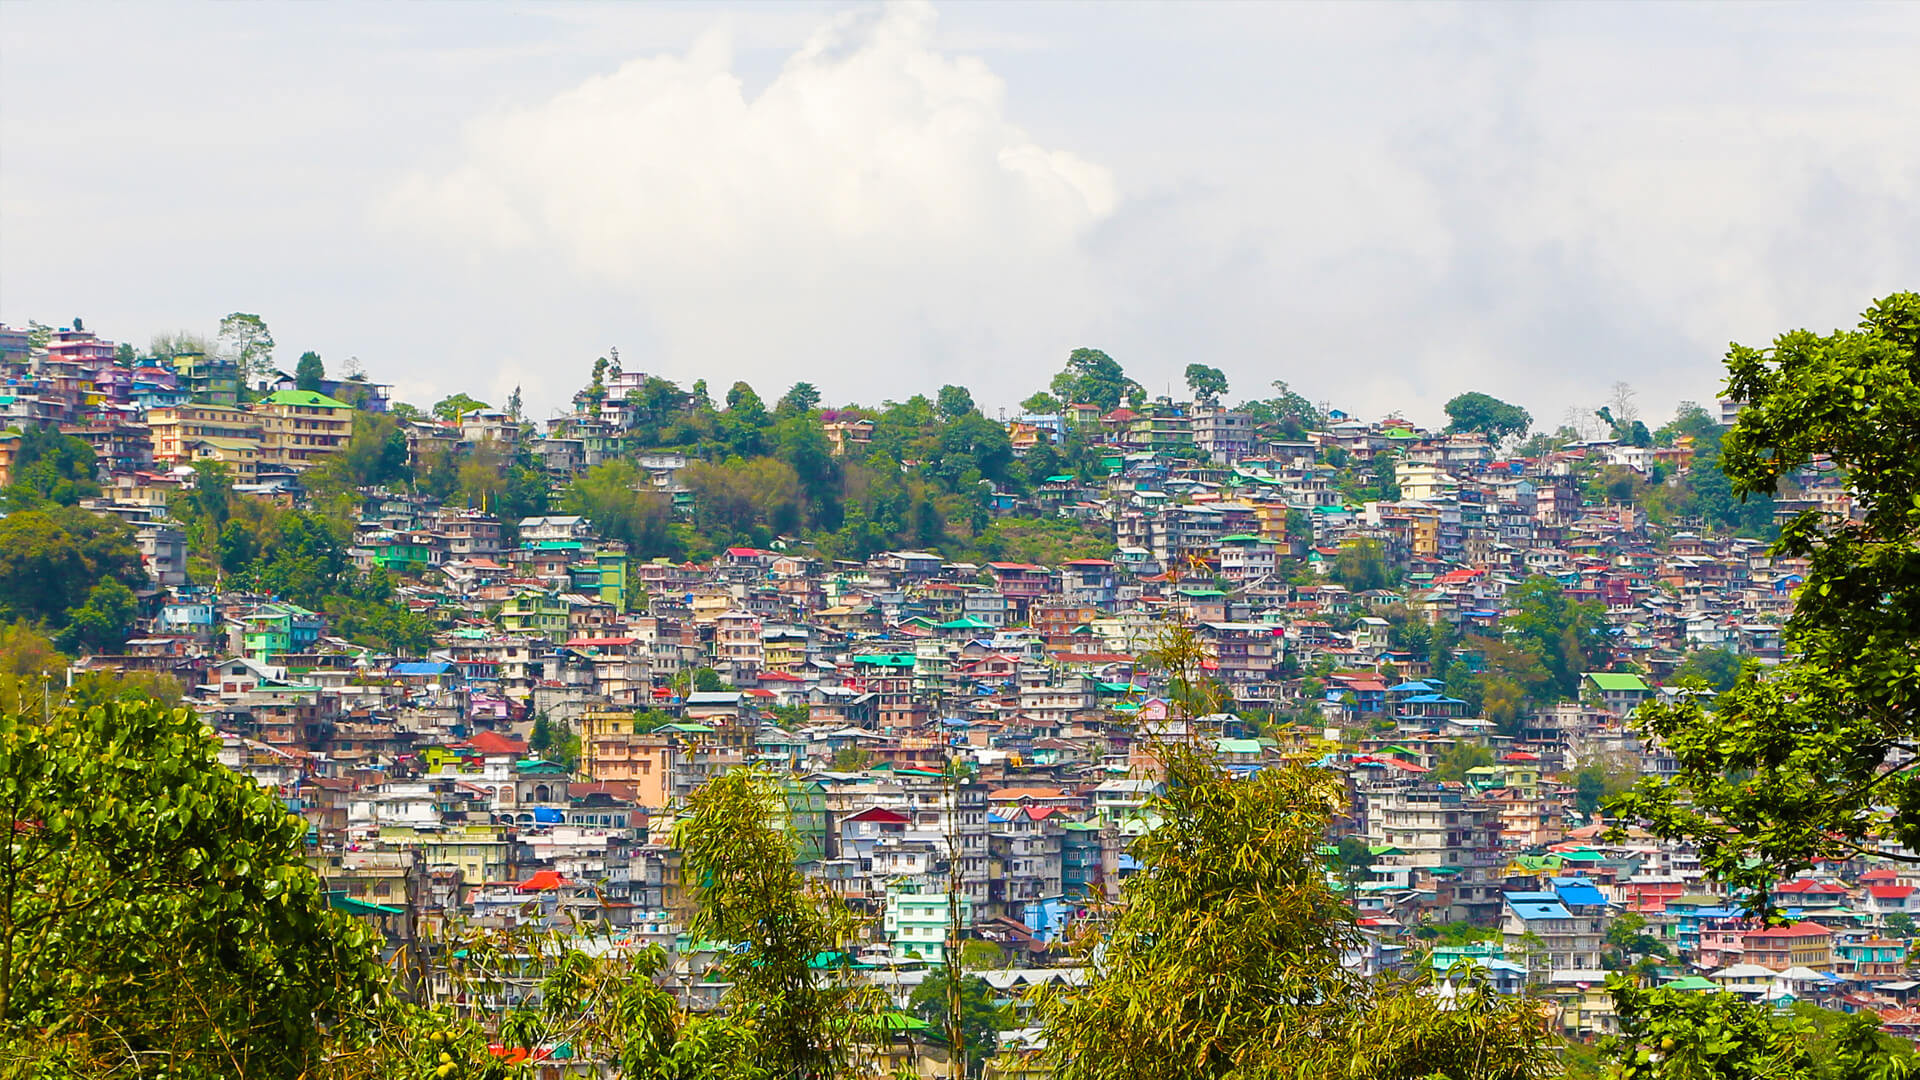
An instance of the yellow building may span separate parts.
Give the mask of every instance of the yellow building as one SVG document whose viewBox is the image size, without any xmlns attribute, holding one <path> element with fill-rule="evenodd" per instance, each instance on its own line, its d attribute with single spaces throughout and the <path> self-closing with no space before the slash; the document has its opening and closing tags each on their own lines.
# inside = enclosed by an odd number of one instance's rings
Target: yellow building
<svg viewBox="0 0 1920 1080">
<path fill-rule="evenodd" d="M 315 391 L 283 390 L 268 396 L 256 404 L 252 410 L 264 430 L 262 463 L 301 469 L 309 467 L 344 449 L 352 434 L 354 410 L 352 406 Z"/>
<path fill-rule="evenodd" d="M 650 809 L 666 808 L 671 796 L 670 775 L 675 749 L 666 735 L 638 731 L 634 711 L 621 709 L 592 709 L 574 722 L 580 740 L 581 770 L 595 782 L 615 781 L 635 784 L 637 804 Z"/>
<path fill-rule="evenodd" d="M 263 441 L 264 432 L 261 419 L 240 408 L 222 405 L 196 404 L 156 408 L 149 411 L 147 418 L 154 462 L 161 464 L 184 464 L 196 459 L 188 443 L 198 439 L 222 440 L 228 443 L 251 443 L 257 450 Z"/>
</svg>

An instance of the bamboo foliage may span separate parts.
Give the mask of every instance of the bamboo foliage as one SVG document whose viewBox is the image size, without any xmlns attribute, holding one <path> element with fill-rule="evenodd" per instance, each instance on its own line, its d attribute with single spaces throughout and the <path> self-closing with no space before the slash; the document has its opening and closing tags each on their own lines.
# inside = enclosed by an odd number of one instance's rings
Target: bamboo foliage
<svg viewBox="0 0 1920 1080">
<path fill-rule="evenodd" d="M 1341 966 L 1342 955 L 1360 942 L 1350 908 L 1328 881 L 1317 851 L 1341 795 L 1337 780 L 1328 773 L 1296 766 L 1264 770 L 1244 780 L 1231 778 L 1191 746 L 1161 746 L 1168 782 L 1154 808 L 1161 825 L 1136 840 L 1132 852 L 1145 868 L 1128 880 L 1102 926 L 1074 943 L 1090 972 L 1085 986 L 1068 991 L 1047 990 L 1037 999 L 1058 1080 L 1177 1080 L 1220 1077 L 1472 1078 L 1524 1080 L 1551 1074 L 1551 1042 L 1531 1001 L 1502 999 L 1473 985 L 1444 997 L 1429 986 L 1362 979 Z"/>
</svg>

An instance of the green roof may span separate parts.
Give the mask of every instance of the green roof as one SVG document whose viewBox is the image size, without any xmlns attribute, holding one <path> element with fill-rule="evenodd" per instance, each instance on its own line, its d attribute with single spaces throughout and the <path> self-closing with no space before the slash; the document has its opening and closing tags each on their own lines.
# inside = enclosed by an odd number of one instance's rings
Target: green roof
<svg viewBox="0 0 1920 1080">
<path fill-rule="evenodd" d="M 282 390 L 274 393 L 261 400 L 263 404 L 349 409 L 353 406 L 316 391 L 304 390 Z"/>
<path fill-rule="evenodd" d="M 1217 751 L 1223 753 L 1259 753 L 1262 748 L 1260 742 L 1254 739 L 1221 738 L 1216 740 Z"/>
<path fill-rule="evenodd" d="M 1719 985 L 1701 976 L 1687 976 L 1662 984 L 1661 989 L 1705 991 L 1712 992 L 1720 989 Z"/>
<path fill-rule="evenodd" d="M 1584 677 L 1592 681 L 1597 688 L 1604 692 L 1650 692 L 1651 688 L 1647 684 L 1639 675 L 1629 673 L 1587 672 Z"/>
<path fill-rule="evenodd" d="M 906 654 L 874 654 L 876 655 L 857 656 L 852 658 L 852 663 L 889 667 L 905 668 L 914 666 L 916 661 L 914 656 Z"/>
<path fill-rule="evenodd" d="M 948 622 L 937 624 L 935 629 L 991 629 L 993 625 L 971 617 L 962 617 Z"/>
</svg>

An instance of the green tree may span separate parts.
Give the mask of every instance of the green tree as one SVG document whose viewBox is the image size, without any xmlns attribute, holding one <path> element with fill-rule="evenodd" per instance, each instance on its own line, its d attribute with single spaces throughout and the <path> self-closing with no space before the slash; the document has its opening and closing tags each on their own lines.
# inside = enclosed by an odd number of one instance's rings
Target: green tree
<svg viewBox="0 0 1920 1080">
<path fill-rule="evenodd" d="M 1480 392 L 1469 392 L 1457 396 L 1447 402 L 1444 409 L 1450 420 L 1449 431 L 1476 432 L 1484 434 L 1492 441 L 1497 443 L 1507 438 L 1524 436 L 1532 421 L 1531 415 L 1524 409 Z"/>
<path fill-rule="evenodd" d="M 1584 672 L 1606 669 L 1609 653 L 1604 607 L 1594 601 L 1574 601 L 1556 580 L 1536 575 L 1508 591 L 1501 626 L 1508 642 L 1531 650 L 1546 671 L 1552 692 L 1562 701 L 1577 696 Z"/>
<path fill-rule="evenodd" d="M 820 391 L 812 384 L 804 381 L 795 383 L 779 401 L 776 406 L 776 415 L 784 417 L 808 414 L 819 406 L 821 399 Z"/>
<path fill-rule="evenodd" d="M 1736 685 L 1744 665 L 1741 655 L 1729 648 L 1693 650 L 1673 671 L 1673 682 L 1678 686 L 1710 689 L 1718 693 L 1724 693 Z"/>
<path fill-rule="evenodd" d="M 0 621 L 24 620 L 62 631 L 85 609 L 87 622 L 80 634 L 111 637 L 112 620 L 129 595 L 105 586 L 109 580 L 125 587 L 145 584 L 147 579 L 129 524 L 76 507 L 52 507 L 14 512 L 0 519 Z M 96 588 L 107 590 L 96 597 Z"/>
<path fill-rule="evenodd" d="M 964 974 L 959 977 L 959 1026 L 965 1046 L 968 1077 L 982 1076 L 987 1062 L 997 1052 L 998 1033 L 1016 1026 L 1012 1010 L 995 1004 L 996 993 L 983 978 Z M 942 1032 L 950 1030 L 950 1009 L 952 969 L 944 965 L 933 970 L 910 994 L 908 1010 Z"/>
<path fill-rule="evenodd" d="M 1330 574 L 1334 581 L 1355 592 L 1382 589 L 1392 584 L 1392 573 L 1387 561 L 1387 553 L 1384 543 L 1375 539 L 1359 539 L 1342 543 Z"/>
<path fill-rule="evenodd" d="M 80 437 L 64 434 L 53 424 L 32 424 L 21 432 L 12 467 L 12 481 L 2 494 L 6 505 L 23 508 L 49 503 L 72 507 L 82 499 L 99 495 L 101 489 L 96 481 L 97 459 L 90 445 Z"/>
<path fill-rule="evenodd" d="M 1185 370 L 1185 381 L 1196 402 L 1209 407 L 1215 406 L 1228 390 L 1229 386 L 1227 377 L 1220 369 L 1197 363 L 1190 363 Z"/>
<path fill-rule="evenodd" d="M 1041 391 L 1030 396 L 1021 402 L 1021 408 L 1026 414 L 1041 415 L 1058 415 L 1064 407 L 1061 401 L 1049 392 Z"/>
<path fill-rule="evenodd" d="M 585 516 L 592 520 L 600 536 L 623 541 L 634 556 L 647 557 L 668 553 L 673 545 L 667 528 L 672 517 L 669 497 L 651 490 L 642 490 L 644 482 L 638 469 L 626 460 L 616 459 L 594 466 L 567 489 L 562 501 L 568 512 Z"/>
<path fill-rule="evenodd" d="M 319 391 L 325 378 L 325 368 L 321 357 L 317 352 L 307 351 L 302 354 L 297 362 L 294 374 L 297 389 L 309 391 Z"/>
<path fill-rule="evenodd" d="M 949 420 L 956 420 L 978 410 L 970 392 L 965 386 L 944 385 L 939 389 L 936 399 L 937 408 L 940 415 Z"/>
<path fill-rule="evenodd" d="M 1920 733 L 1912 703 L 1920 693 L 1920 672 L 1911 659 L 1920 638 L 1912 613 L 1920 610 L 1920 471 L 1911 460 L 1912 432 L 1920 427 L 1920 294 L 1904 293 L 1877 302 L 1855 330 L 1818 335 L 1803 330 L 1782 334 L 1767 350 L 1735 345 L 1728 354 L 1728 393 L 1746 404 L 1725 445 L 1723 464 L 1737 491 L 1769 494 L 1818 454 L 1844 472 L 1865 509 L 1864 522 L 1831 526 L 1809 511 L 1783 529 L 1776 554 L 1809 559 L 1807 576 L 1784 634 L 1793 661 L 1763 678 L 1749 671 L 1707 711 L 1694 699 L 1643 707 L 1639 723 L 1673 752 L 1679 769 L 1671 781 L 1646 780 L 1614 809 L 1645 821 L 1656 835 L 1695 841 L 1704 867 L 1724 881 L 1764 892 L 1776 875 L 1790 875 L 1823 858 L 1845 858 L 1858 851 L 1920 850 L 1920 772 L 1910 750 Z"/>
<path fill-rule="evenodd" d="M 1318 849 L 1342 799 L 1334 777 L 1301 767 L 1266 769 L 1244 779 L 1229 778 L 1198 751 L 1165 748 L 1166 791 L 1152 805 L 1162 823 L 1133 843 L 1132 853 L 1148 870 L 1125 879 L 1120 903 L 1100 929 L 1075 943 L 1090 965 L 1085 986 L 1039 998 L 1050 1059 L 1059 1080 L 1152 1080 L 1255 1076 L 1412 1080 L 1437 1075 L 1506 1078 L 1544 1077 L 1552 1070 L 1548 1038 L 1530 1004 L 1469 987 L 1445 1004 L 1412 986 L 1358 977 L 1341 966 L 1342 952 L 1357 941 L 1353 912 L 1329 882 Z"/>
<path fill-rule="evenodd" d="M 275 343 L 266 322 L 257 314 L 233 312 L 221 320 L 218 337 L 228 356 L 234 360 L 243 379 L 264 375 L 272 370 Z"/>
<path fill-rule="evenodd" d="M 443 398 L 434 404 L 431 411 L 433 416 L 450 423 L 457 423 L 464 414 L 478 410 L 485 410 L 491 408 L 488 404 L 473 398 L 464 393 L 456 393 Z"/>
<path fill-rule="evenodd" d="M 1468 770 L 1494 765 L 1494 756 L 1490 748 L 1480 743 L 1464 740 L 1459 740 L 1452 743 L 1437 756 L 1432 778 L 1443 782 L 1460 783 L 1466 781 Z"/>
<path fill-rule="evenodd" d="M 872 1015 L 871 999 L 849 979 L 844 949 L 853 938 L 856 923 L 836 895 L 801 875 L 792 836 L 778 824 L 784 808 L 777 780 L 759 768 L 741 768 L 709 780 L 689 797 L 687 811 L 673 834 L 700 906 L 688 930 L 697 939 L 732 943 L 739 948 L 725 953 L 720 968 L 729 987 L 723 1004 L 754 1024 L 761 1067 L 775 1077 L 822 1078 L 841 1074 L 865 1033 L 859 1023 Z"/>
<path fill-rule="evenodd" d="M 1066 366 L 1054 379 L 1050 388 L 1051 394 L 1061 402 L 1094 404 L 1104 413 L 1115 409 L 1135 391 L 1139 389 L 1138 384 L 1126 376 L 1120 364 L 1103 351 L 1090 348 L 1078 348 L 1070 353 Z"/>
<path fill-rule="evenodd" d="M 11 840 L 0 848 L 0 1061 L 34 1076 L 36 1059 L 53 1074 L 152 1075 L 163 1065 L 167 1075 L 296 1077 L 320 1067 L 324 1028 L 379 996 L 383 984 L 369 930 L 330 909 L 319 881 L 303 862 L 305 826 L 270 792 L 219 764 L 216 745 L 195 713 L 143 703 L 112 702 L 82 711 L 64 708 L 47 721 L 16 712 L 0 713 L 0 832 Z"/>
</svg>

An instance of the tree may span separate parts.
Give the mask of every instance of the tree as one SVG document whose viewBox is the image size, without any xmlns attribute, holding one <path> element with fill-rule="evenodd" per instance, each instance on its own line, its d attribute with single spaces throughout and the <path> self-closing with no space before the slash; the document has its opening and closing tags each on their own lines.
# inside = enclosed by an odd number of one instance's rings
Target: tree
<svg viewBox="0 0 1920 1080">
<path fill-rule="evenodd" d="M 294 374 L 297 389 L 308 391 L 320 391 L 325 377 L 325 371 L 322 359 L 317 352 L 307 351 L 302 354 L 297 362 Z"/>
<path fill-rule="evenodd" d="M 871 1016 L 870 999 L 846 977 L 850 960 L 842 950 L 853 937 L 855 922 L 837 896 L 800 873 L 791 836 L 777 823 L 785 810 L 776 779 L 757 767 L 736 769 L 708 781 L 690 795 L 686 813 L 673 832 L 700 906 L 688 930 L 695 938 L 735 944 L 718 965 L 730 985 L 724 1003 L 755 1026 L 760 1064 L 774 1077 L 823 1078 L 840 1074 L 852 1056 L 863 1015 Z"/>
<path fill-rule="evenodd" d="M 1739 653 L 1729 649 L 1700 649 L 1689 653 L 1673 673 L 1673 683 L 1680 687 L 1710 689 L 1716 693 L 1725 693 L 1737 684 L 1744 663 Z"/>
<path fill-rule="evenodd" d="M 1809 570 L 1783 637 L 1792 660 L 1764 679 L 1749 671 L 1707 711 L 1693 698 L 1642 707 L 1639 724 L 1673 751 L 1678 769 L 1671 781 L 1645 780 L 1613 809 L 1645 821 L 1654 834 L 1697 842 L 1703 867 L 1729 884 L 1755 889 L 1764 909 L 1771 880 L 1853 852 L 1920 851 L 1920 764 L 1909 750 L 1920 737 L 1920 716 L 1913 708 L 1920 682 L 1912 657 L 1920 638 L 1912 613 L 1920 608 L 1920 472 L 1911 459 L 1920 420 L 1920 294 L 1902 293 L 1877 302 L 1856 329 L 1823 336 L 1800 330 L 1780 335 L 1767 350 L 1735 345 L 1727 355 L 1729 395 L 1746 403 L 1726 441 L 1722 462 L 1736 492 L 1773 494 L 1787 477 L 1820 455 L 1843 473 L 1866 511 L 1863 522 L 1828 523 L 1816 512 L 1803 513 L 1782 530 L 1775 554 L 1809 559 Z M 1920 856 L 1886 855 L 1920 863 Z"/>
<path fill-rule="evenodd" d="M 936 400 L 939 414 L 949 420 L 955 420 L 977 411 L 972 395 L 966 387 L 954 385 L 943 385 L 938 392 Z"/>
<path fill-rule="evenodd" d="M 1220 399 L 1227 393 L 1229 386 L 1227 377 L 1220 369 L 1197 363 L 1190 363 L 1185 370 L 1185 381 L 1195 400 L 1201 404 L 1210 407 L 1217 405 Z"/>
<path fill-rule="evenodd" d="M 1049 390 L 1061 402 L 1094 404 L 1104 413 L 1118 408 L 1131 392 L 1139 389 L 1138 384 L 1126 376 L 1120 364 L 1099 349 L 1078 348 L 1070 353 L 1066 366 L 1053 380 Z"/>
<path fill-rule="evenodd" d="M 981 1077 L 988 1060 L 997 1050 L 999 1032 L 1016 1026 L 1011 1009 L 994 1005 L 995 992 L 983 978 L 962 974 L 959 978 L 959 1028 L 964 1042 L 968 1077 Z M 950 1029 L 950 1002 L 954 988 L 949 984 L 954 975 L 950 966 L 944 965 L 933 970 L 910 994 L 908 1010 L 943 1032 Z"/>
<path fill-rule="evenodd" d="M 1388 565 L 1385 545 L 1377 539 L 1359 539 L 1342 543 L 1329 576 L 1351 591 L 1358 592 L 1385 588 L 1392 583 L 1392 574 Z"/>
<path fill-rule="evenodd" d="M 1433 776 L 1435 780 L 1454 783 L 1464 782 L 1470 769 L 1494 765 L 1494 756 L 1490 748 L 1480 743 L 1461 740 L 1451 744 L 1437 756 Z"/>
<path fill-rule="evenodd" d="M 125 589 L 148 581 L 130 526 L 120 520 L 76 507 L 54 507 L 14 512 L 0 519 L 0 621 L 22 620 L 46 625 L 55 630 L 65 630 L 77 616 L 83 616 L 86 624 L 77 632 L 88 640 L 70 639 L 70 645 L 105 641 L 131 617 L 131 594 L 106 586 L 110 580 Z"/>
<path fill-rule="evenodd" d="M 0 848 L 0 1055 L 41 1061 L 58 1073 L 145 1075 L 163 1061 L 170 1076 L 296 1076 L 320 1067 L 325 1027 L 378 997 L 383 987 L 369 929 L 330 909 L 320 882 L 304 862 L 305 825 L 271 792 L 220 765 L 217 746 L 194 713 L 145 702 L 113 702 L 86 709 L 62 709 L 47 720 L 16 712 L 0 713 L 0 832 L 11 840 Z"/>
<path fill-rule="evenodd" d="M 637 468 L 626 460 L 616 459 L 596 465 L 571 484 L 562 500 L 569 513 L 579 514 L 592 520 L 601 536 L 622 541 L 634 556 L 647 557 L 667 553 L 671 544 L 668 529 L 671 513 L 670 497 L 651 490 L 642 490 L 644 482 Z"/>
<path fill-rule="evenodd" d="M 1340 838 L 1335 850 L 1335 861 L 1340 870 L 1346 893 L 1350 900 L 1358 886 L 1370 877 L 1377 858 L 1371 846 L 1363 837 L 1348 835 Z"/>
<path fill-rule="evenodd" d="M 489 409 L 490 405 L 462 393 L 456 393 L 443 398 L 434 404 L 431 411 L 433 416 L 450 423 L 458 423 L 462 416 L 470 412 Z"/>
<path fill-rule="evenodd" d="M 268 374 L 272 369 L 274 341 L 266 323 L 258 314 L 234 312 L 221 320 L 218 337 L 229 357 L 235 362 L 243 382 L 251 378 Z"/>
<path fill-rule="evenodd" d="M 1062 412 L 1064 406 L 1056 397 L 1045 391 L 1041 391 L 1034 394 L 1021 402 L 1021 407 L 1024 412 L 1031 415 L 1056 415 Z"/>
<path fill-rule="evenodd" d="M 520 385 L 515 385 L 508 398 L 505 406 L 505 410 L 509 417 L 517 422 L 523 420 L 523 405 Z"/>
<path fill-rule="evenodd" d="M 1125 879 L 1119 904 L 1097 930 L 1075 941 L 1074 949 L 1089 964 L 1086 984 L 1069 992 L 1049 991 L 1038 1001 L 1054 1075 L 1062 1080 L 1155 1080 L 1251 1076 L 1410 1079 L 1438 1075 L 1520 1079 L 1549 1075 L 1548 1038 L 1530 1004 L 1468 987 L 1444 1004 L 1411 986 L 1358 977 L 1341 966 L 1342 952 L 1357 940 L 1353 913 L 1327 877 L 1318 849 L 1341 800 L 1338 782 L 1326 773 L 1297 766 L 1266 769 L 1240 780 L 1227 776 L 1199 751 L 1167 746 L 1161 750 L 1167 785 L 1152 805 L 1162 824 L 1135 840 L 1131 852 L 1148 870 Z"/>
<path fill-rule="evenodd" d="M 1470 392 L 1456 396 L 1443 406 L 1450 420 L 1448 431 L 1477 432 L 1484 434 L 1493 442 L 1497 443 L 1507 438 L 1524 436 L 1532 421 L 1530 414 L 1524 409 L 1480 392 Z"/>
<path fill-rule="evenodd" d="M 821 400 L 821 396 L 818 390 L 813 384 L 804 381 L 795 383 L 779 401 L 776 406 L 776 414 L 783 417 L 806 414 L 817 408 Z"/>
<path fill-rule="evenodd" d="M 21 433 L 12 465 L 12 481 L 2 494 L 7 505 L 23 508 L 49 503 L 72 507 L 82 499 L 100 495 L 100 488 L 96 480 L 97 459 L 90 445 L 80 437 L 64 434 L 53 424 L 30 424 Z"/>
<path fill-rule="evenodd" d="M 131 367 L 138 361 L 137 351 L 131 343 L 121 342 L 115 348 L 115 364 L 122 367 Z"/>
<path fill-rule="evenodd" d="M 1573 601 L 1555 579 L 1536 575 L 1508 591 L 1502 625 L 1507 643 L 1530 651 L 1544 669 L 1555 701 L 1577 697 L 1583 673 L 1605 668 L 1609 651 L 1604 608 L 1595 601 Z"/>
</svg>

